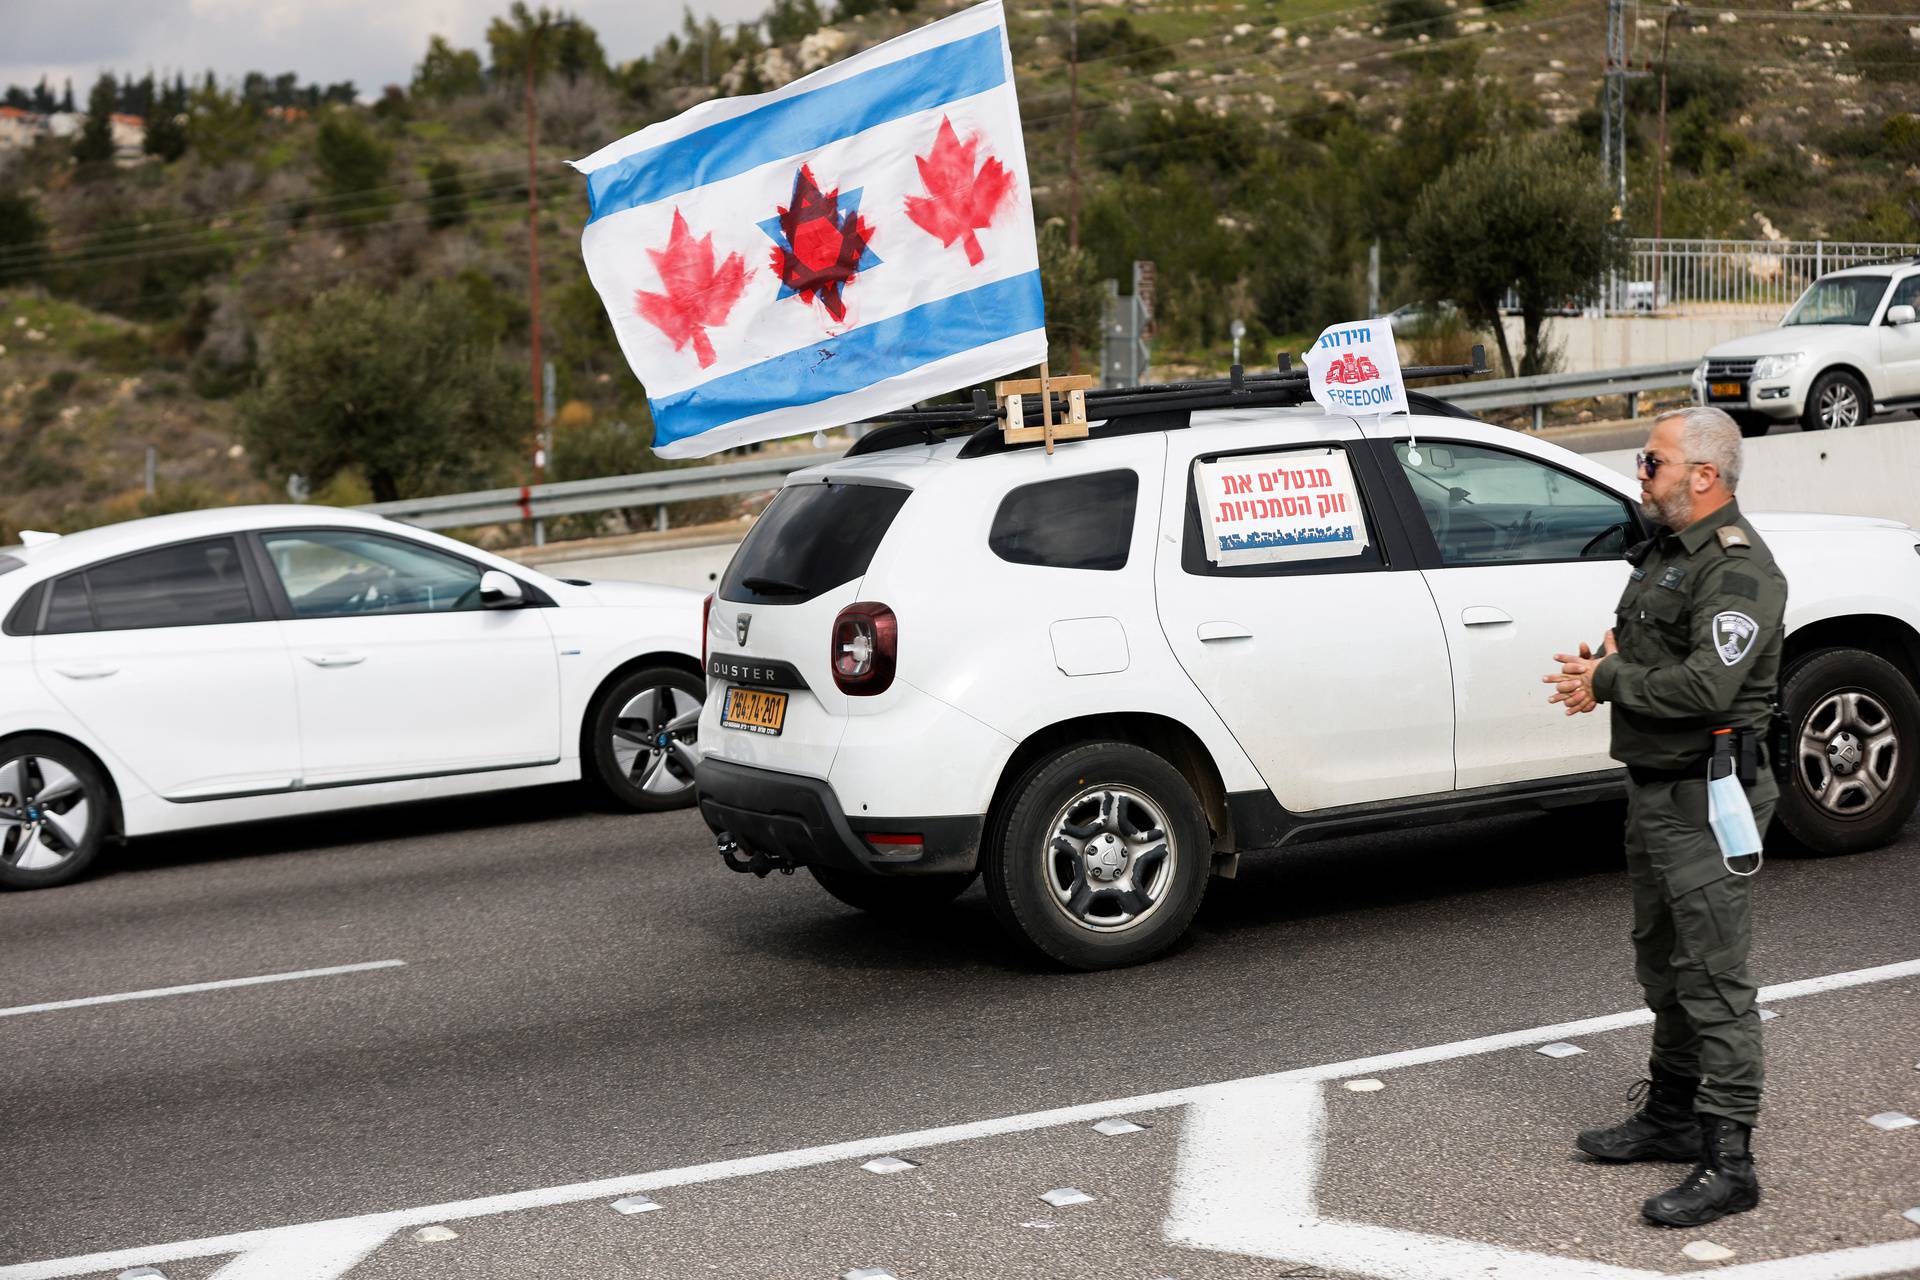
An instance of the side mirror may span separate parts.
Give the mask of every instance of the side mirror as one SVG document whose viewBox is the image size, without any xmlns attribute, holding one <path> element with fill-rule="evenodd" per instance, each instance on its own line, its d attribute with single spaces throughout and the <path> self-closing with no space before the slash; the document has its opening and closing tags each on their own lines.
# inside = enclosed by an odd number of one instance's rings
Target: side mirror
<svg viewBox="0 0 1920 1280">
<path fill-rule="evenodd" d="M 1903 304 L 1890 307 L 1886 317 L 1886 323 L 1895 326 L 1902 326 L 1916 323 L 1916 307 Z"/>
<path fill-rule="evenodd" d="M 518 608 L 523 606 L 526 602 L 519 584 L 513 577 L 499 570 L 487 570 L 482 574 L 479 585 L 481 606 L 488 609 Z"/>
</svg>

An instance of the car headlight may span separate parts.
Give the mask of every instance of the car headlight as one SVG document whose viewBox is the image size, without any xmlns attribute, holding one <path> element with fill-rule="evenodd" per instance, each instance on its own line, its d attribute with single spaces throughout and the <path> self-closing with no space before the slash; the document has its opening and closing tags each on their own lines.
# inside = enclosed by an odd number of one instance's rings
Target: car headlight
<svg viewBox="0 0 1920 1280">
<path fill-rule="evenodd" d="M 1752 376 L 1757 380 L 1764 380 L 1782 377 L 1805 360 L 1806 352 L 1796 352 L 1787 354 L 1763 356 L 1756 361 Z"/>
</svg>

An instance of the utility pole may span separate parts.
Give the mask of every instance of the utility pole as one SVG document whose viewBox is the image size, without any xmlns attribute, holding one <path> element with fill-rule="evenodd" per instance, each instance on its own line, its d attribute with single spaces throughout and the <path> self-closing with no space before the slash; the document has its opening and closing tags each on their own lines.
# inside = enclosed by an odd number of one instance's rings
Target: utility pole
<svg viewBox="0 0 1920 1280">
<path fill-rule="evenodd" d="M 1068 237 L 1070 249 L 1078 250 L 1080 243 L 1079 127 L 1077 37 L 1079 0 L 1070 0 L 1068 37 L 1069 77 L 1069 134 L 1067 163 L 1068 173 Z"/>
<path fill-rule="evenodd" d="M 1658 151 L 1656 161 L 1653 229 L 1654 249 L 1652 304 L 1657 310 L 1660 298 L 1663 257 L 1661 246 L 1663 226 L 1664 178 L 1668 163 L 1667 117 L 1668 109 L 1668 61 L 1671 27 L 1675 18 L 1684 15 L 1684 6 L 1675 5 L 1667 12 L 1663 25 L 1659 78 Z"/>
<path fill-rule="evenodd" d="M 1625 82 L 1628 74 L 1626 48 L 1626 0 L 1607 0 L 1607 37 L 1606 62 L 1603 84 L 1603 171 L 1616 188 L 1616 203 L 1624 215 L 1626 205 L 1625 143 L 1626 139 Z"/>
<path fill-rule="evenodd" d="M 537 229 L 538 198 L 537 187 L 537 114 L 535 90 L 535 72 L 541 27 L 536 25 L 530 33 L 525 60 L 525 100 L 527 116 L 528 174 L 528 238 L 530 269 L 531 402 L 534 418 L 532 462 L 534 485 L 543 482 L 546 458 L 542 445 L 543 367 L 541 344 L 540 262 Z"/>
</svg>

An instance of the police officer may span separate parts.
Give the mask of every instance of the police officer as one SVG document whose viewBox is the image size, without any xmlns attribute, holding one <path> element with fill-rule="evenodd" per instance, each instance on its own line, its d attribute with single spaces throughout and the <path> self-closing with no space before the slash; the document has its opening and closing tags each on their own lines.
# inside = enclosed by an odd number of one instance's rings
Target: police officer
<svg viewBox="0 0 1920 1280">
<path fill-rule="evenodd" d="M 1659 416 L 1637 464 L 1644 514 L 1661 528 L 1627 554 L 1632 572 L 1600 651 L 1557 655 L 1552 699 L 1574 715 L 1611 703 L 1611 755 L 1629 767 L 1626 847 L 1633 899 L 1636 972 L 1655 1020 L 1647 1093 L 1640 1111 L 1619 1125 L 1580 1133 L 1578 1148 L 1604 1161 L 1691 1160 L 1696 1166 L 1679 1185 L 1644 1202 L 1643 1215 L 1657 1225 L 1694 1226 L 1755 1207 L 1760 1193 L 1749 1142 L 1760 1106 L 1763 1068 L 1755 985 L 1749 973 L 1753 857 L 1725 858 L 1708 821 L 1707 768 L 1715 730 L 1728 729 L 1745 750 L 1747 793 L 1758 829 L 1765 830 L 1779 792 L 1759 756 L 1779 676 L 1787 584 L 1766 545 L 1743 517 L 1733 496 L 1741 470 L 1742 440 L 1738 426 L 1718 408 L 1694 407 Z"/>
</svg>

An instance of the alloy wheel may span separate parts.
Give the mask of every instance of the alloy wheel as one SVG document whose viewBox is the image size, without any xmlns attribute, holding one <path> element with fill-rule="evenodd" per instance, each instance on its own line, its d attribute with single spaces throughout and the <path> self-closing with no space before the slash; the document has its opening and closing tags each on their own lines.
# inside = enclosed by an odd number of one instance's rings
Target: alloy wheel
<svg viewBox="0 0 1920 1280">
<path fill-rule="evenodd" d="M 0 866 L 26 871 L 48 871 L 74 859 L 84 847 L 93 821 L 94 806 L 79 775 L 48 756 L 28 754 L 0 761 Z"/>
<path fill-rule="evenodd" d="M 1167 816 L 1151 798 L 1131 788 L 1109 786 L 1084 789 L 1059 810 L 1051 824 L 1046 861 L 1047 883 L 1056 906 L 1077 926 L 1096 932 L 1113 933 L 1135 928 L 1157 911 L 1176 882 L 1179 852 L 1169 833 Z"/>
<path fill-rule="evenodd" d="M 1828 385 L 1821 393 L 1818 403 L 1818 411 L 1823 425 L 1828 428 L 1848 428 L 1857 425 L 1861 419 L 1861 400 L 1855 388 L 1845 380 L 1836 380 Z"/>
<path fill-rule="evenodd" d="M 1798 741 L 1797 771 L 1800 784 L 1824 811 L 1841 818 L 1859 818 L 1870 811 L 1893 789 L 1900 766 L 1900 744 L 1893 717 L 1885 704 L 1873 694 L 1859 689 L 1843 689 L 1826 695 L 1803 719 Z"/>
<path fill-rule="evenodd" d="M 666 685 L 641 689 L 625 703 L 614 720 L 612 749 L 621 775 L 641 791 L 662 798 L 682 795 L 692 787 L 699 755 L 695 747 L 702 704 L 687 692 Z"/>
</svg>

